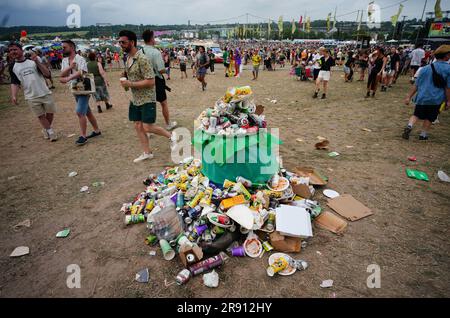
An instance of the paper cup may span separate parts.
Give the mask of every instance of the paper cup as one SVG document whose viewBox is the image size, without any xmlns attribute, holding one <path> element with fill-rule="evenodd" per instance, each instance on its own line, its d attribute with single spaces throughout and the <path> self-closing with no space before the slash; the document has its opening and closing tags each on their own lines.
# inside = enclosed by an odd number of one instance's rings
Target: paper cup
<svg viewBox="0 0 450 318">
<path fill-rule="evenodd" d="M 244 257 L 245 255 L 245 251 L 243 246 L 239 246 L 237 247 L 233 247 L 231 252 L 232 256 L 240 257 Z"/>
<path fill-rule="evenodd" d="M 162 239 L 159 243 L 162 250 L 163 254 L 165 260 L 170 260 L 174 258 L 175 256 L 175 252 L 167 240 Z"/>
</svg>

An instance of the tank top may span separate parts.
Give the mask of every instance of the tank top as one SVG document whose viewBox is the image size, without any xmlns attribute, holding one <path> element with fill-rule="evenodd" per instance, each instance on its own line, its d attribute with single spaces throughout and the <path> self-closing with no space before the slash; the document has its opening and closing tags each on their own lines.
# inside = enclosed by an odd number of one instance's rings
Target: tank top
<svg viewBox="0 0 450 318">
<path fill-rule="evenodd" d="M 102 86 L 104 85 L 104 81 L 103 78 L 100 73 L 97 61 L 90 61 L 87 63 L 88 73 L 92 73 L 94 76 L 95 85 L 98 86 Z"/>
</svg>

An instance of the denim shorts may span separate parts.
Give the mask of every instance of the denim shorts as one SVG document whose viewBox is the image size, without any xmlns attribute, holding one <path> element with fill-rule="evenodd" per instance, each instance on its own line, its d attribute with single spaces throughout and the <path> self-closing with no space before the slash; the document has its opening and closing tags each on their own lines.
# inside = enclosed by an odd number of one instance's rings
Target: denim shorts
<svg viewBox="0 0 450 318">
<path fill-rule="evenodd" d="M 75 95 L 76 103 L 77 103 L 76 108 L 76 113 L 78 114 L 87 115 L 91 110 L 89 106 L 89 101 L 90 95 Z"/>
</svg>

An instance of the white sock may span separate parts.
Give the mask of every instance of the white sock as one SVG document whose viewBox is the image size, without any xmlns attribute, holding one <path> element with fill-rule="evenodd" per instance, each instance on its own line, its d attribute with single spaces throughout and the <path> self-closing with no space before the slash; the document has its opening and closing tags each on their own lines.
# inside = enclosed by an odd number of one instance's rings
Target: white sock
<svg viewBox="0 0 450 318">
<path fill-rule="evenodd" d="M 47 130 L 48 135 L 49 134 L 53 134 L 54 132 L 52 128 L 48 129 Z"/>
</svg>

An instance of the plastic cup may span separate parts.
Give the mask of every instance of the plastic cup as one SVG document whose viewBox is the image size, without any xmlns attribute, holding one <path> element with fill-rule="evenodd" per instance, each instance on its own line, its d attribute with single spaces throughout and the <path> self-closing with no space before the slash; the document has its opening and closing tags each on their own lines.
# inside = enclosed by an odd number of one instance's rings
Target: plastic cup
<svg viewBox="0 0 450 318">
<path fill-rule="evenodd" d="M 129 80 L 125 77 L 122 77 L 119 79 L 121 82 Z M 127 91 L 130 89 L 128 87 L 123 89 L 125 89 Z"/>
<path fill-rule="evenodd" d="M 175 256 L 175 252 L 167 240 L 161 239 L 159 243 L 162 250 L 163 254 L 165 260 L 170 260 L 174 258 Z"/>
<path fill-rule="evenodd" d="M 245 251 L 243 246 L 239 246 L 237 247 L 233 247 L 231 252 L 232 256 L 240 257 L 244 257 L 245 255 Z"/>
</svg>

